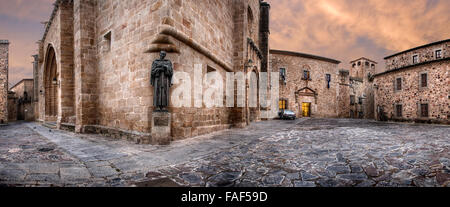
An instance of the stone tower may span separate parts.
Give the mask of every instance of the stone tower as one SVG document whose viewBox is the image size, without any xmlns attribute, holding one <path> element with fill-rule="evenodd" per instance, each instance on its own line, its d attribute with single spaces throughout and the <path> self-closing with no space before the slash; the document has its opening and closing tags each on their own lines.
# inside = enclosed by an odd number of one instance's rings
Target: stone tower
<svg viewBox="0 0 450 207">
<path fill-rule="evenodd" d="M 373 79 L 376 72 L 376 68 L 377 62 L 371 60 L 367 58 L 362 57 L 351 62 L 350 77 L 350 99 L 351 105 L 350 110 L 350 117 L 355 118 L 373 119 L 374 117 L 375 106 L 374 105 L 374 94 Z"/>
<path fill-rule="evenodd" d="M 9 41 L 7 40 L 0 40 L 0 124 L 6 124 L 8 119 L 7 106 L 8 83 L 8 67 Z"/>
<path fill-rule="evenodd" d="M 356 60 L 350 62 L 352 66 L 350 72 L 350 77 L 357 78 L 363 80 L 368 78 L 369 73 L 372 75 L 374 75 L 376 71 L 376 68 L 377 62 L 371 60 L 363 57 Z"/>
</svg>

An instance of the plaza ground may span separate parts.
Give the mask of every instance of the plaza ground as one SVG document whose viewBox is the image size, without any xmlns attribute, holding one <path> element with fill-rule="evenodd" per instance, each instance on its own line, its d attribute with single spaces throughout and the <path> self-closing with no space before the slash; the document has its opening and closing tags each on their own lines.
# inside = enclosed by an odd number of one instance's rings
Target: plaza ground
<svg viewBox="0 0 450 207">
<path fill-rule="evenodd" d="M 98 135 L 77 134 L 69 132 L 50 129 L 35 123 L 20 122 L 0 127 L 0 186 L 7 186 L 209 186 L 233 186 L 254 187 L 277 186 L 300 187 L 374 186 L 378 187 L 391 186 L 450 186 L 450 126 L 398 123 L 389 123 L 366 120 L 334 119 L 298 119 L 294 121 L 273 120 L 255 123 L 244 129 L 231 129 L 185 140 L 177 141 L 168 146 L 137 145 L 128 141 L 116 140 Z"/>
</svg>

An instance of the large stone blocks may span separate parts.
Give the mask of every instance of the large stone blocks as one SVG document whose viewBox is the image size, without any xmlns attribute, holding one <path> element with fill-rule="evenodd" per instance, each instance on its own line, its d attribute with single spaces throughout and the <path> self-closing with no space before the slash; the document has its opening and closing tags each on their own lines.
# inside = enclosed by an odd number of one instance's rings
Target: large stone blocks
<svg viewBox="0 0 450 207">
<path fill-rule="evenodd" d="M 0 40 L 0 124 L 6 124 L 8 121 L 8 109 L 7 105 L 8 99 L 8 71 L 9 45 L 9 41 L 7 40 Z"/>
</svg>

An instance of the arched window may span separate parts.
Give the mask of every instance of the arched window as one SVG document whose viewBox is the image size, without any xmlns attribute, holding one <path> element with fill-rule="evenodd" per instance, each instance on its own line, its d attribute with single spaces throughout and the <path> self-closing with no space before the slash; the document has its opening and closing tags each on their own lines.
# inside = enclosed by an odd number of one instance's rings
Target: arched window
<svg viewBox="0 0 450 207">
<path fill-rule="evenodd" d="M 254 24 L 253 26 L 254 18 L 253 13 L 251 8 L 249 5 L 248 10 L 247 16 L 248 20 L 248 25 L 249 35 L 251 36 L 253 33 L 253 28 Z"/>
</svg>

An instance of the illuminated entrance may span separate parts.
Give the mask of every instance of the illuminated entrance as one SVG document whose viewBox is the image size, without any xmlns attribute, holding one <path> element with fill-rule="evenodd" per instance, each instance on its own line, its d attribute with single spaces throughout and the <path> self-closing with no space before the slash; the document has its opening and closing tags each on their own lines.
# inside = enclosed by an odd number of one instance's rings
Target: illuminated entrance
<svg viewBox="0 0 450 207">
<path fill-rule="evenodd" d="M 305 117 L 310 117 L 311 115 L 311 103 L 302 103 L 302 116 Z"/>
</svg>

